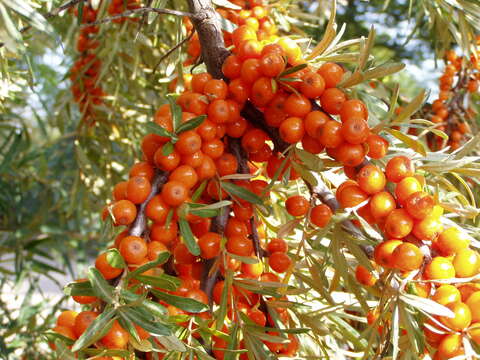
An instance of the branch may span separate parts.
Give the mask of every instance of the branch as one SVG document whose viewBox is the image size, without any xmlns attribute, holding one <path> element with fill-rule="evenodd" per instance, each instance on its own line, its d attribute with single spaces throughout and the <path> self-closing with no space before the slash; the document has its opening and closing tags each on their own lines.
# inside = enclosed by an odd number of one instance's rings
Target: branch
<svg viewBox="0 0 480 360">
<path fill-rule="evenodd" d="M 131 15 L 140 14 L 150 12 L 154 12 L 159 14 L 163 14 L 179 16 L 186 17 L 193 17 L 194 15 L 190 13 L 176 10 L 159 8 L 145 7 L 129 10 L 122 13 L 109 17 L 98 20 L 94 22 L 88 23 L 81 25 L 81 28 L 89 27 L 94 26 L 105 23 L 110 22 L 117 19 L 127 17 Z"/>
<path fill-rule="evenodd" d="M 193 24 L 199 36 L 202 52 L 202 58 L 206 64 L 207 70 L 214 78 L 221 79 L 223 76 L 222 69 L 222 65 L 229 53 L 225 46 L 223 35 L 219 18 L 212 5 L 211 0 L 188 0 L 189 8 L 192 14 L 190 17 Z"/>
<path fill-rule="evenodd" d="M 129 235 L 136 236 L 141 236 L 144 234 L 147 227 L 147 223 L 145 213 L 145 209 L 148 203 L 159 191 L 161 187 L 165 184 L 168 179 L 168 173 L 164 172 L 156 171 L 152 181 L 152 189 L 149 195 L 145 201 L 141 204 L 138 210 L 136 219 L 131 226 L 129 230 Z"/>
<path fill-rule="evenodd" d="M 58 15 L 59 13 L 72 7 L 79 3 L 86 1 L 84 0 L 71 0 L 65 4 L 43 15 L 45 19 L 49 19 Z M 27 25 L 19 30 L 20 33 L 24 33 L 28 31 L 32 28 L 32 25 Z M 6 43 L 0 43 L 0 48 L 2 48 L 5 44 Z"/>
<path fill-rule="evenodd" d="M 159 60 L 155 66 L 153 70 L 153 73 L 155 73 L 157 69 L 161 62 L 162 62 L 176 50 L 191 39 L 193 36 L 195 32 L 195 30 L 193 30 L 188 36 L 175 45 L 164 54 Z"/>
</svg>

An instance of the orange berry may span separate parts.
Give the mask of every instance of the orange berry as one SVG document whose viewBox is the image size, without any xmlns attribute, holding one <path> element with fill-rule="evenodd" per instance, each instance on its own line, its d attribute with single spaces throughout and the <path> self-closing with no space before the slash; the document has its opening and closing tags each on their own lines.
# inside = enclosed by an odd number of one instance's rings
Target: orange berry
<svg viewBox="0 0 480 360">
<path fill-rule="evenodd" d="M 367 123 L 364 119 L 360 118 L 350 118 L 343 123 L 341 132 L 343 139 L 352 144 L 363 144 L 367 139 L 370 133 L 370 131 Z"/>
<path fill-rule="evenodd" d="M 389 192 L 383 191 L 377 193 L 370 198 L 370 210 L 375 219 L 379 219 L 387 217 L 396 207 L 396 202 L 392 195 Z"/>
<path fill-rule="evenodd" d="M 405 201 L 404 206 L 407 211 L 413 218 L 421 220 L 428 216 L 432 211 L 435 204 L 435 201 L 433 197 L 424 192 L 420 191 L 414 193 L 407 197 Z"/>
<path fill-rule="evenodd" d="M 144 239 L 140 237 L 136 236 L 126 236 L 120 243 L 119 250 L 121 254 L 125 260 L 128 264 L 139 264 L 144 260 L 147 255 L 147 245 Z"/>
<path fill-rule="evenodd" d="M 392 255 L 396 248 L 403 243 L 401 240 L 387 240 L 375 246 L 374 255 L 374 259 L 377 264 L 383 267 L 391 268 L 394 267 L 394 260 Z"/>
<path fill-rule="evenodd" d="M 219 234 L 212 232 L 208 232 L 201 236 L 198 241 L 198 244 L 201 250 L 201 257 L 205 259 L 210 259 L 214 258 L 219 255 L 220 251 L 221 237 Z"/>
<path fill-rule="evenodd" d="M 444 229 L 439 219 L 430 216 L 415 222 L 413 227 L 412 232 L 418 239 L 423 240 L 432 240 L 436 238 L 439 233 Z"/>
<path fill-rule="evenodd" d="M 119 321 L 115 320 L 112 325 L 110 329 L 104 337 L 99 340 L 107 349 L 121 349 L 125 348 L 128 343 L 129 339 L 129 333 L 120 326 Z"/>
<path fill-rule="evenodd" d="M 312 106 L 310 100 L 306 97 L 300 94 L 291 94 L 285 102 L 284 107 L 285 112 L 289 115 L 293 117 L 297 117 L 302 118 L 306 116 L 311 110 Z"/>
<path fill-rule="evenodd" d="M 382 170 L 376 166 L 371 164 L 368 164 L 359 171 L 357 175 L 357 180 L 358 184 L 362 190 L 368 194 L 374 194 L 379 192 L 383 190 L 386 184 L 386 178 Z"/>
<path fill-rule="evenodd" d="M 298 117 L 289 117 L 283 121 L 280 125 L 279 130 L 281 138 L 286 142 L 293 144 L 303 139 L 304 133 L 304 124 L 302 119 Z"/>
<path fill-rule="evenodd" d="M 74 333 L 77 338 L 80 337 L 91 324 L 99 315 L 99 313 L 98 312 L 90 311 L 82 311 L 76 316 L 74 325 L 73 330 Z"/>
<path fill-rule="evenodd" d="M 135 164 L 134 164 L 130 170 L 129 175 L 130 178 L 137 176 L 141 176 L 145 177 L 150 181 L 151 181 L 154 175 L 154 169 L 152 165 L 146 162 L 139 162 Z"/>
<path fill-rule="evenodd" d="M 100 272 L 106 280 L 114 279 L 115 278 L 119 276 L 123 271 L 124 270 L 120 268 L 116 268 L 110 265 L 107 260 L 107 253 L 101 253 L 97 258 L 95 262 L 95 266 Z"/>
<path fill-rule="evenodd" d="M 367 138 L 366 143 L 368 146 L 368 151 L 367 155 L 374 159 L 381 159 L 387 154 L 389 145 L 387 141 L 382 137 L 378 135 L 374 134 L 370 134 Z"/>
<path fill-rule="evenodd" d="M 149 261 L 153 261 L 157 259 L 160 254 L 164 252 L 168 252 L 168 248 L 162 243 L 157 241 L 150 241 L 147 245 L 147 257 Z"/>
<path fill-rule="evenodd" d="M 126 199 L 126 192 L 128 181 L 121 181 L 114 186 L 113 195 L 114 200 L 117 201 Z"/>
<path fill-rule="evenodd" d="M 446 317 L 440 317 L 441 322 L 454 331 L 462 331 L 470 325 L 472 318 L 471 312 L 469 308 L 465 303 L 461 302 L 454 302 L 446 305 L 446 307 L 450 309 L 454 314 L 454 318 Z"/>
<path fill-rule="evenodd" d="M 429 280 L 446 279 L 455 278 L 455 269 L 451 261 L 447 258 L 439 256 L 437 256 L 432 259 L 432 261 L 425 266 L 424 271 L 424 277 Z"/>
<path fill-rule="evenodd" d="M 173 180 L 167 182 L 162 188 L 161 194 L 163 199 L 168 206 L 176 207 L 180 205 L 187 199 L 188 195 L 188 190 L 186 186 L 182 182 Z"/>
<path fill-rule="evenodd" d="M 444 336 L 438 345 L 436 356 L 438 354 L 439 358 L 435 357 L 435 360 L 439 360 L 450 359 L 457 356 L 461 350 L 462 346 L 462 336 L 458 334 L 449 334 Z"/>
<path fill-rule="evenodd" d="M 276 252 L 269 255 L 269 265 L 275 272 L 282 273 L 286 272 L 290 266 L 291 266 L 292 262 L 290 258 L 286 253 L 280 252 Z"/>
<path fill-rule="evenodd" d="M 406 237 L 412 231 L 414 223 L 413 220 L 404 209 L 395 209 L 390 212 L 386 219 L 385 224 L 385 231 L 388 236 L 393 238 L 400 239 Z"/>
<path fill-rule="evenodd" d="M 397 200 L 400 204 L 404 205 L 409 196 L 413 194 L 422 190 L 422 186 L 418 180 L 414 176 L 410 176 L 404 178 L 398 182 L 395 188 L 395 195 Z"/>
<path fill-rule="evenodd" d="M 470 243 L 470 239 L 462 231 L 455 227 L 450 227 L 442 232 L 435 241 L 435 248 L 439 251 L 441 255 L 448 256 L 453 255 L 464 249 L 468 248 Z"/>
<path fill-rule="evenodd" d="M 471 249 L 466 248 L 458 251 L 455 256 L 452 262 L 455 270 L 456 277 L 462 278 L 469 277 L 473 276 L 479 273 L 480 265 L 480 258 L 477 252 Z"/>
<path fill-rule="evenodd" d="M 74 311 L 70 310 L 68 310 L 62 312 L 57 319 L 56 324 L 59 326 L 70 328 L 73 328 L 75 324 L 75 320 L 78 313 Z"/>
<path fill-rule="evenodd" d="M 303 80 L 300 86 L 300 90 L 302 94 L 308 98 L 313 99 L 320 97 L 323 93 L 325 89 L 325 82 L 322 76 L 314 72 L 310 72 L 305 75 L 302 80 Z"/>
<path fill-rule="evenodd" d="M 412 177 L 414 174 L 414 168 L 411 160 L 404 156 L 396 156 L 389 160 L 386 166 L 385 170 L 388 181 L 396 183 L 400 182 L 403 178 L 408 177 Z"/>
<path fill-rule="evenodd" d="M 239 236 L 235 236 L 229 237 L 226 244 L 226 248 L 228 252 L 236 255 L 243 256 L 250 256 L 253 251 L 253 244 L 251 240 L 245 236 Z"/>
<path fill-rule="evenodd" d="M 466 303 L 470 310 L 472 315 L 472 322 L 476 323 L 480 321 L 480 291 L 476 291 L 470 295 L 466 301 Z"/>
<path fill-rule="evenodd" d="M 111 208 L 112 213 L 114 218 L 114 225 L 128 225 L 132 223 L 135 219 L 137 214 L 137 210 L 135 205 L 131 201 L 127 200 L 122 200 L 115 202 Z"/>
<path fill-rule="evenodd" d="M 320 129 L 320 135 L 318 138 L 321 144 L 328 148 L 338 148 L 343 141 L 343 137 L 341 135 L 341 124 L 334 120 L 328 120 Z"/>
<path fill-rule="evenodd" d="M 368 111 L 365 105 L 362 101 L 356 99 L 352 99 L 344 102 L 339 113 L 342 123 L 344 123 L 349 120 L 354 118 L 358 118 L 362 119 L 366 121 L 368 120 Z"/>
<path fill-rule="evenodd" d="M 264 54 L 260 60 L 260 69 L 263 75 L 272 78 L 276 77 L 284 71 L 285 67 L 285 62 L 282 55 L 274 53 L 268 53 Z"/>
<path fill-rule="evenodd" d="M 321 75 L 325 82 L 325 86 L 328 90 L 328 88 L 334 88 L 341 80 L 343 76 L 344 72 L 343 68 L 341 66 L 331 62 L 327 62 L 318 69 L 318 73 Z"/>
<path fill-rule="evenodd" d="M 315 139 L 319 138 L 321 133 L 321 129 L 330 119 L 324 112 L 320 111 L 312 111 L 307 114 L 304 120 L 304 125 L 306 134 Z"/>
<path fill-rule="evenodd" d="M 97 299 L 95 296 L 81 295 L 76 295 L 71 298 L 76 302 L 80 304 L 89 304 L 93 303 L 97 301 Z M 74 282 L 84 282 L 89 281 L 86 279 L 79 279 Z"/>
<path fill-rule="evenodd" d="M 340 187 L 337 191 L 337 198 L 342 208 L 347 208 L 354 207 L 358 205 L 368 199 L 368 195 L 357 185 L 353 185 L 340 189 Z"/>
<path fill-rule="evenodd" d="M 402 271 L 412 271 L 420 268 L 422 264 L 424 258 L 423 254 L 417 246 L 411 243 L 405 242 L 396 247 L 392 255 L 393 263 L 396 268 Z"/>
<path fill-rule="evenodd" d="M 327 88 L 323 93 L 320 99 L 323 110 L 330 114 L 334 115 L 338 115 L 343 105 L 346 100 L 346 95 L 340 90 L 336 88 Z"/>
<path fill-rule="evenodd" d="M 332 216 L 332 211 L 329 206 L 325 204 L 321 204 L 312 208 L 310 215 L 310 221 L 315 225 L 322 228 L 326 226 L 329 222 Z"/>
<path fill-rule="evenodd" d="M 131 177 L 127 183 L 126 192 L 126 196 L 128 200 L 135 204 L 139 204 L 143 203 L 147 199 L 150 194 L 152 188 L 150 182 L 146 177 L 140 176 Z"/>
<path fill-rule="evenodd" d="M 355 272 L 356 280 L 360 283 L 365 286 L 374 286 L 377 280 L 373 274 L 365 267 L 362 265 L 358 265 Z"/>
<path fill-rule="evenodd" d="M 365 158 L 365 150 L 363 145 L 357 144 L 352 144 L 347 142 L 343 142 L 345 143 L 340 144 L 338 148 L 331 150 L 335 150 L 335 158 L 345 166 L 355 167 L 361 165 Z"/>
<path fill-rule="evenodd" d="M 455 286 L 448 284 L 443 284 L 437 288 L 432 298 L 435 301 L 442 305 L 446 305 L 450 303 L 455 302 L 461 301 L 461 296 L 460 292 Z"/>
</svg>

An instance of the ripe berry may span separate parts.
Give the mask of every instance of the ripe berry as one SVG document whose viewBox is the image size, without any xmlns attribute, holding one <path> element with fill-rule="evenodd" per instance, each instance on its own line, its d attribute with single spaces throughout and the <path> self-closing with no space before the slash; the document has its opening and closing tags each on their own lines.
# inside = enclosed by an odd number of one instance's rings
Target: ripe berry
<svg viewBox="0 0 480 360">
<path fill-rule="evenodd" d="M 231 236 L 233 237 L 229 237 L 226 246 L 228 252 L 239 256 L 250 256 L 253 251 L 253 244 L 251 240 L 244 236 Z"/>
<path fill-rule="evenodd" d="M 413 220 L 404 209 L 394 209 L 387 217 L 385 223 L 385 231 L 388 236 L 393 238 L 400 239 L 406 237 L 412 231 L 414 223 Z"/>
<path fill-rule="evenodd" d="M 351 119 L 356 118 L 362 119 L 366 121 L 368 120 L 368 111 L 365 105 L 362 101 L 356 99 L 352 99 L 344 102 L 342 106 L 339 114 L 342 122 L 343 123 Z"/>
<path fill-rule="evenodd" d="M 389 192 L 383 191 L 377 193 L 370 198 L 370 210 L 375 219 L 379 219 L 384 218 L 389 215 L 391 211 L 392 211 L 396 208 L 396 204 L 395 200 Z"/>
<path fill-rule="evenodd" d="M 455 286 L 448 284 L 443 284 L 437 288 L 433 296 L 432 295 L 432 299 L 442 305 L 446 305 L 453 302 L 457 302 L 461 300 L 461 296 L 460 292 Z M 468 306 L 468 301 L 467 304 Z"/>
<path fill-rule="evenodd" d="M 365 286 L 374 286 L 377 281 L 375 277 L 367 268 L 362 265 L 358 265 L 356 269 L 355 274 L 356 280 L 360 283 Z"/>
<path fill-rule="evenodd" d="M 450 256 L 455 254 L 464 249 L 469 248 L 470 240 L 462 231 L 455 227 L 450 227 L 442 232 L 434 242 L 435 248 L 440 254 L 446 256 Z"/>
<path fill-rule="evenodd" d="M 374 259 L 377 264 L 384 267 L 389 268 L 394 268 L 394 260 L 392 255 L 394 250 L 400 245 L 404 243 L 400 240 L 387 240 L 375 246 L 374 255 Z"/>
<path fill-rule="evenodd" d="M 112 213 L 114 218 L 114 225 L 128 225 L 132 223 L 135 219 L 137 214 L 137 210 L 135 206 L 131 201 L 127 200 L 122 200 L 115 202 L 111 208 Z"/>
<path fill-rule="evenodd" d="M 322 228 L 326 226 L 329 222 L 332 216 L 332 211 L 329 206 L 325 204 L 321 204 L 312 208 L 310 215 L 310 221 L 315 225 Z"/>
<path fill-rule="evenodd" d="M 213 232 L 209 232 L 199 237 L 198 244 L 201 250 L 201 257 L 205 259 L 211 259 L 217 256 L 220 252 L 221 236 L 218 234 Z"/>
<path fill-rule="evenodd" d="M 302 80 L 303 80 L 300 89 L 301 93 L 308 98 L 313 99 L 320 97 L 323 93 L 325 89 L 325 82 L 321 75 L 311 72 L 305 75 Z"/>
<path fill-rule="evenodd" d="M 453 264 L 455 271 L 456 277 L 462 278 L 474 276 L 474 275 L 478 274 L 480 266 L 480 258 L 477 252 L 473 250 L 467 248 L 461 250 L 457 252 L 453 260 Z"/>
<path fill-rule="evenodd" d="M 139 264 L 144 260 L 147 255 L 147 245 L 144 239 L 140 237 L 134 236 L 126 236 L 120 243 L 119 250 L 121 254 L 125 260 L 128 264 Z"/>
<path fill-rule="evenodd" d="M 286 253 L 288 250 L 288 245 L 286 241 L 282 239 L 276 238 L 272 238 L 269 242 L 267 246 L 267 250 L 269 253 L 280 252 Z"/>
<path fill-rule="evenodd" d="M 323 110 L 330 114 L 334 115 L 338 115 L 344 102 L 346 101 L 346 95 L 340 90 L 336 88 L 327 88 L 323 93 L 320 99 Z"/>
<path fill-rule="evenodd" d="M 409 243 L 403 243 L 395 248 L 394 252 L 392 253 L 393 263 L 396 268 L 402 271 L 410 271 L 418 269 L 422 264 L 424 256 L 420 250 L 416 245 Z"/>
<path fill-rule="evenodd" d="M 352 144 L 360 144 L 364 143 L 367 139 L 370 133 L 370 131 L 367 123 L 364 119 L 360 118 L 350 118 L 342 124 L 342 128 L 341 132 L 343 139 Z"/>
<path fill-rule="evenodd" d="M 425 193 L 420 191 L 421 192 L 416 192 L 410 195 L 404 202 L 404 206 L 408 213 L 414 218 L 419 220 L 423 219 L 431 213 L 435 204 L 435 201 L 433 197 Z"/>
<path fill-rule="evenodd" d="M 386 178 L 382 170 L 376 166 L 371 164 L 368 164 L 359 171 L 357 175 L 357 181 L 360 188 L 368 194 L 374 194 L 379 192 L 383 190 L 386 184 Z"/>
<path fill-rule="evenodd" d="M 414 168 L 411 160 L 404 156 L 396 156 L 389 160 L 386 166 L 385 170 L 388 181 L 396 183 L 400 182 L 403 178 L 408 177 L 412 177 L 414 174 Z"/>
<path fill-rule="evenodd" d="M 388 143 L 385 139 L 378 135 L 374 134 L 370 134 L 367 139 L 366 143 L 368 146 L 368 151 L 367 155 L 372 158 L 375 159 L 380 159 L 384 157 L 387 153 L 389 144 Z"/>
<path fill-rule="evenodd" d="M 176 207 L 180 205 L 187 199 L 188 195 L 188 189 L 183 183 L 178 181 L 173 180 L 167 182 L 162 188 L 161 194 L 163 199 L 168 206 Z"/>
<path fill-rule="evenodd" d="M 302 118 L 306 116 L 311 110 L 312 106 L 310 100 L 304 96 L 300 94 L 296 94 L 294 93 L 289 96 L 285 102 L 284 107 L 285 112 L 289 115 L 293 117 L 297 117 Z"/>
<path fill-rule="evenodd" d="M 135 176 L 130 178 L 127 184 L 126 189 L 126 196 L 128 200 L 135 204 L 139 204 L 143 203 L 147 199 L 150 194 L 152 188 L 150 182 L 146 177 L 140 176 Z"/>
<path fill-rule="evenodd" d="M 357 185 L 353 185 L 347 187 L 343 189 L 337 189 L 337 198 L 340 204 L 344 208 L 349 208 L 354 207 L 358 205 L 368 199 L 368 195 Z"/>
<path fill-rule="evenodd" d="M 465 303 L 461 302 L 454 302 L 446 305 L 446 307 L 450 309 L 454 314 L 454 318 L 446 317 L 440 317 L 441 322 L 454 331 L 462 331 L 470 325 L 472 318 L 471 312 L 469 308 Z"/>
<path fill-rule="evenodd" d="M 298 142 L 303 138 L 304 134 L 304 124 L 302 119 L 298 117 L 289 117 L 283 121 L 280 125 L 279 130 L 281 138 L 286 142 L 292 144 Z"/>
<path fill-rule="evenodd" d="M 318 72 L 322 77 L 324 79 L 326 88 L 334 88 L 341 80 L 343 76 L 344 72 L 343 68 L 341 66 L 331 62 L 327 62 L 319 68 Z"/>
<path fill-rule="evenodd" d="M 449 259 L 444 257 L 437 256 L 432 259 L 430 263 L 425 266 L 424 273 L 424 277 L 429 280 L 446 279 L 455 278 L 455 269 L 452 263 Z"/>
<path fill-rule="evenodd" d="M 286 272 L 291 265 L 291 260 L 289 256 L 285 253 L 281 252 L 276 252 L 269 255 L 269 264 L 271 268 L 275 271 L 279 273 L 283 273 Z"/>
<path fill-rule="evenodd" d="M 309 207 L 309 201 L 304 197 L 300 195 L 296 195 L 288 198 L 285 203 L 286 209 L 289 214 L 293 216 L 301 216 L 305 215 L 308 211 Z"/>
</svg>

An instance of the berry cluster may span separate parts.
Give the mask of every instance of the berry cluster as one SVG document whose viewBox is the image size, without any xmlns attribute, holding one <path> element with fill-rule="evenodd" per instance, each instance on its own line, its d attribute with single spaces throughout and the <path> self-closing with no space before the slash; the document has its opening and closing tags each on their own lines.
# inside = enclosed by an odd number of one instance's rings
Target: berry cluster
<svg viewBox="0 0 480 360">
<path fill-rule="evenodd" d="M 453 50 L 449 50 L 446 54 L 445 59 L 445 67 L 443 75 L 439 78 L 439 97 L 432 104 L 432 112 L 430 120 L 434 123 L 438 124 L 437 129 L 444 131 L 449 137 L 448 141 L 444 141 L 441 137 L 431 134 L 428 139 L 428 144 L 431 150 L 438 150 L 448 145 L 452 151 L 458 149 L 465 141 L 469 139 L 471 131 L 469 121 L 474 118 L 476 114 L 470 104 L 470 98 L 473 94 L 478 93 L 480 77 L 480 65 L 476 57 L 472 55 L 469 61 L 464 57 L 460 56 Z M 480 36 L 478 42 L 480 44 Z"/>
<path fill-rule="evenodd" d="M 98 58 L 95 51 L 101 43 L 98 39 L 99 27 L 94 25 L 81 28 L 77 37 L 76 46 L 79 56 L 70 69 L 71 91 L 74 99 L 79 105 L 80 110 L 82 114 L 82 121 L 92 126 L 95 122 L 95 107 L 103 104 L 105 94 L 99 81 L 99 76 L 102 65 L 102 60 Z M 131 10 L 140 7 L 138 0 L 112 0 L 109 5 L 108 12 L 111 15 L 117 15 L 127 10 Z M 93 23 L 97 20 L 98 12 L 92 5 L 90 1 L 84 3 L 81 15 L 81 23 L 86 24 Z M 122 23 L 130 18 L 123 18 L 114 19 L 113 22 Z M 74 8 L 72 12 L 75 17 L 79 17 L 79 8 Z"/>
<path fill-rule="evenodd" d="M 376 226 L 384 235 L 385 240 L 375 246 L 372 269 L 359 264 L 356 269 L 356 279 L 365 286 L 376 286 L 378 279 L 371 270 L 379 272 L 382 286 L 392 286 L 398 282 L 388 277 L 396 270 L 400 277 L 413 279 L 409 284 L 412 293 L 418 296 L 429 298 L 450 309 L 455 314 L 453 318 L 445 316 L 430 320 L 425 324 L 425 336 L 430 345 L 437 350 L 435 358 L 441 360 L 464 354 L 463 349 L 462 337 L 467 335 L 480 344 L 479 330 L 475 324 L 480 318 L 476 317 L 480 296 L 473 284 L 456 286 L 455 278 L 470 278 L 480 273 L 480 257 L 477 251 L 469 248 L 470 238 L 457 227 L 444 228 L 442 222 L 443 208 L 437 204 L 436 198 L 426 192 L 425 179 L 416 173 L 411 160 L 403 156 L 396 156 L 388 161 L 384 171 L 372 164 L 365 165 L 354 175 L 337 189 L 336 196 L 341 206 L 346 209 L 361 206 L 357 213 L 371 226 Z M 380 312 L 374 309 L 368 316 L 369 323 L 376 323 Z"/>
<path fill-rule="evenodd" d="M 157 338 L 161 331 L 139 311 L 131 310 L 131 304 L 147 300 L 150 307 L 160 306 L 158 323 L 167 316 L 169 329 L 185 329 L 219 360 L 232 351 L 239 351 L 241 360 L 249 359 L 245 351 L 253 340 L 237 333 L 239 323 L 263 333 L 259 344 L 278 356 L 295 357 L 299 347 L 297 336 L 281 331 L 294 323 L 288 310 L 277 303 L 289 300 L 282 292 L 295 266 L 290 244 L 282 238 L 269 236 L 258 210 L 269 203 L 271 189 L 275 182 L 297 180 L 305 166 L 301 153 L 318 154 L 324 152 L 341 165 L 349 179 L 337 188 L 336 197 L 339 205 L 348 212 L 357 212 L 363 221 L 353 221 L 358 227 L 376 227 L 386 240 L 376 245 L 370 268 L 359 264 L 356 270 L 357 280 L 364 285 L 398 290 L 398 280 L 405 277 L 416 295 L 430 298 L 449 308 L 456 317 L 441 317 L 425 324 L 425 336 L 437 352 L 437 359 L 445 359 L 462 352 L 462 337 L 468 334 L 476 341 L 480 336 L 475 330 L 475 300 L 474 286 L 448 284 L 448 279 L 472 277 L 480 271 L 479 255 L 469 248 L 469 238 L 456 228 L 443 229 L 442 220 L 443 209 L 429 192 L 423 177 L 416 174 L 410 158 L 399 156 L 389 159 L 384 172 L 380 165 L 389 148 L 388 141 L 368 128 L 368 109 L 362 101 L 351 98 L 339 87 L 345 71 L 340 65 L 328 62 L 318 66 L 307 62 L 298 43 L 287 37 L 280 37 L 266 7 L 259 0 L 231 1 L 241 6 L 240 10 L 219 9 L 223 16 L 239 26 L 230 33 L 224 31 L 225 42 L 232 48 L 222 67 L 223 80 L 204 72 L 184 77 L 184 91 L 158 108 L 141 144 L 143 159 L 130 169 L 129 179 L 114 186 L 112 202 L 104 208 L 103 218 L 122 228 L 110 249 L 99 255 L 88 279 L 80 279 L 74 286 L 73 300 L 90 308 L 77 314 L 69 310 L 61 314 L 54 331 L 72 340 L 81 339 L 111 305 L 91 294 L 97 271 L 107 289 L 121 285 L 122 291 L 115 301 L 119 315 L 89 349 L 137 349 L 148 359 L 162 358 L 168 351 Z M 308 186 L 312 193 L 309 200 L 302 195 L 289 196 L 285 202 L 286 212 L 307 231 L 327 227 L 336 208 Z M 189 63 L 193 63 L 201 52 L 199 38 L 193 36 L 188 45 Z M 380 327 L 388 323 L 377 308 L 367 315 L 367 321 Z M 262 284 L 269 284 L 273 290 L 266 294 L 258 291 Z M 203 336 L 206 328 L 216 328 L 216 332 Z M 149 349 L 138 343 L 148 339 Z M 189 20 L 184 20 L 187 31 L 192 25 Z"/>
</svg>

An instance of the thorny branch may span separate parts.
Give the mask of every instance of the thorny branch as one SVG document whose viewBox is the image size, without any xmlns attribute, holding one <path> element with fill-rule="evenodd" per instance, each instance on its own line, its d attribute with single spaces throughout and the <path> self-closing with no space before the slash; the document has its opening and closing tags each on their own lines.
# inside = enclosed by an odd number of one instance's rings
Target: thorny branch
<svg viewBox="0 0 480 360">
<path fill-rule="evenodd" d="M 154 12 L 160 14 L 190 17 L 194 16 L 192 13 L 175 10 L 169 9 L 158 8 L 148 7 L 143 7 L 136 9 L 128 10 L 119 14 L 101 19 L 94 22 L 88 23 L 81 25 L 81 28 L 89 27 L 98 25 L 110 22 L 117 19 L 126 17 L 137 14 L 144 14 L 150 12 Z"/>
</svg>

